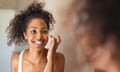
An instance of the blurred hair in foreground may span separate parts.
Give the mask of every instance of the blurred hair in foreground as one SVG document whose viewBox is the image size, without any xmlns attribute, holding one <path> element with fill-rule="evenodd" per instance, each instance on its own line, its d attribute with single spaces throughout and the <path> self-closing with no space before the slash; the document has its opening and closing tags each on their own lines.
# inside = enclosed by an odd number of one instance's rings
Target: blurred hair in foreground
<svg viewBox="0 0 120 72">
<path fill-rule="evenodd" d="M 77 43 L 83 50 L 86 56 L 88 63 L 89 63 L 97 70 L 108 72 L 118 72 L 120 71 L 119 67 L 120 63 L 120 28 L 120 1 L 118 0 L 76 0 L 75 4 L 74 5 L 76 6 L 76 10 L 75 14 L 76 18 L 75 26 L 74 31 L 75 29 L 75 35 Z"/>
</svg>

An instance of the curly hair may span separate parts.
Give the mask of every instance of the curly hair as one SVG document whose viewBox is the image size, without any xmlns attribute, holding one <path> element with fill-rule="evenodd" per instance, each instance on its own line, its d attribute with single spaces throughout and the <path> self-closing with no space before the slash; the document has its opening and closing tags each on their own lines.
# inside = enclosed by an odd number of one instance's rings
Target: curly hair
<svg viewBox="0 0 120 72">
<path fill-rule="evenodd" d="M 53 26 L 54 21 L 55 22 L 52 14 L 47 11 L 43 9 L 43 4 L 41 3 L 31 3 L 33 4 L 29 5 L 27 9 L 21 11 L 19 14 L 15 15 L 15 16 L 11 21 L 8 27 L 7 26 L 7 30 L 8 36 L 7 34 L 8 41 L 8 45 L 12 45 L 10 44 L 14 43 L 18 45 L 19 45 L 25 41 L 25 39 L 23 33 L 24 32 L 26 31 L 26 28 L 29 21 L 34 18 L 39 18 L 43 19 L 46 23 L 49 30 L 50 30 L 51 27 L 49 26 Z"/>
</svg>

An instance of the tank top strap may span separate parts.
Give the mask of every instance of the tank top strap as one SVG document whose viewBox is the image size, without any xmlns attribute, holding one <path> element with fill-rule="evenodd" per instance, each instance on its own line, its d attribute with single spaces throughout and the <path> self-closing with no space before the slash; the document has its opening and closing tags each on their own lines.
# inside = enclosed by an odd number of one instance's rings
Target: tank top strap
<svg viewBox="0 0 120 72">
<path fill-rule="evenodd" d="M 20 53 L 19 57 L 18 66 L 18 72 L 22 72 L 22 66 L 23 54 L 24 53 L 26 49 L 25 49 Z"/>
<path fill-rule="evenodd" d="M 25 49 L 20 53 L 19 57 L 18 68 L 18 72 L 22 72 L 22 65 L 23 55 L 26 49 Z M 48 64 L 47 63 L 44 69 L 44 72 L 48 72 L 47 71 Z"/>
</svg>

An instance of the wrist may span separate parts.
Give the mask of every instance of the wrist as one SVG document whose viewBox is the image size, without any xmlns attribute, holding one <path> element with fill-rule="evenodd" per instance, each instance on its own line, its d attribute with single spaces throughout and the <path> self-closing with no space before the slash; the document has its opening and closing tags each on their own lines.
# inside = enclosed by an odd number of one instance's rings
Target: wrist
<svg viewBox="0 0 120 72">
<path fill-rule="evenodd" d="M 54 57 L 49 57 L 48 62 L 54 62 Z"/>
</svg>

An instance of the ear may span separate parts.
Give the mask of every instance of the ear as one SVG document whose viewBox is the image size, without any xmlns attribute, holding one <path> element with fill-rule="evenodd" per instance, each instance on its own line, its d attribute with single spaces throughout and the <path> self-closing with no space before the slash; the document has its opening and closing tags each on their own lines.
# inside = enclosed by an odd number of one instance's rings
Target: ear
<svg viewBox="0 0 120 72">
<path fill-rule="evenodd" d="M 27 41 L 27 36 L 26 32 L 23 32 L 24 37 Z"/>
</svg>

